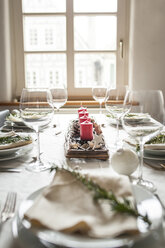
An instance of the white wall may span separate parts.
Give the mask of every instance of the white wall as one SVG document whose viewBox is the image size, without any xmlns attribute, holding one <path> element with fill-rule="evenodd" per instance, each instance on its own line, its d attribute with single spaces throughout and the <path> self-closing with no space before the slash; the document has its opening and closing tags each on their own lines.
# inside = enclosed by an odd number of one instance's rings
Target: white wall
<svg viewBox="0 0 165 248">
<path fill-rule="evenodd" d="M 9 27 L 10 29 L 9 18 L 9 13 L 8 0 L 0 0 L 0 102 L 3 101 L 7 102 L 12 100 L 12 94 L 11 75 L 11 62 L 10 43 L 10 32 Z"/>
<path fill-rule="evenodd" d="M 165 0 L 130 0 L 131 4 L 131 10 L 130 25 L 131 29 L 130 32 L 130 47 L 129 70 L 129 82 L 133 89 L 162 89 L 165 98 Z"/>
</svg>

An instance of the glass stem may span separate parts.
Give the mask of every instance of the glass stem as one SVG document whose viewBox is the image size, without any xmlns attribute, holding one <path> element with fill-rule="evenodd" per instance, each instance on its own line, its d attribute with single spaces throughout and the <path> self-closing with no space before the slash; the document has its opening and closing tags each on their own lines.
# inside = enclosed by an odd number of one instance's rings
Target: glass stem
<svg viewBox="0 0 165 248">
<path fill-rule="evenodd" d="M 144 145 L 142 140 L 141 138 L 139 143 L 140 147 L 140 160 L 139 169 L 139 173 L 138 177 L 139 181 L 143 180 L 143 159 L 144 149 Z"/>
<path fill-rule="evenodd" d="M 116 145 L 116 149 L 118 149 L 118 145 L 119 139 L 118 141 L 119 137 L 119 120 L 117 117 L 116 122 L 116 142 L 115 140 Z"/>
<path fill-rule="evenodd" d="M 102 113 L 102 103 L 100 103 L 100 116 Z"/>
<path fill-rule="evenodd" d="M 59 117 L 59 112 L 60 108 L 57 108 L 57 116 L 56 116 L 57 118 L 57 122 L 56 123 L 58 128 L 60 126 Z"/>
<path fill-rule="evenodd" d="M 37 136 L 37 160 L 40 164 L 41 161 L 40 154 L 40 141 L 39 128 L 36 132 Z"/>
</svg>

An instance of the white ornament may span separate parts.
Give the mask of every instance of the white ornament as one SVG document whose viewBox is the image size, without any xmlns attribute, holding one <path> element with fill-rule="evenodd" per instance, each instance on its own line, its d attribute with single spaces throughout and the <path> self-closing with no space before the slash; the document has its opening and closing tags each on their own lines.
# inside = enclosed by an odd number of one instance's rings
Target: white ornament
<svg viewBox="0 0 165 248">
<path fill-rule="evenodd" d="M 129 149 L 120 149 L 113 154 L 111 158 L 111 165 L 114 170 L 120 174 L 127 175 L 129 176 L 130 175 L 137 169 L 139 162 L 139 160 L 137 154 L 133 151 Z"/>
</svg>

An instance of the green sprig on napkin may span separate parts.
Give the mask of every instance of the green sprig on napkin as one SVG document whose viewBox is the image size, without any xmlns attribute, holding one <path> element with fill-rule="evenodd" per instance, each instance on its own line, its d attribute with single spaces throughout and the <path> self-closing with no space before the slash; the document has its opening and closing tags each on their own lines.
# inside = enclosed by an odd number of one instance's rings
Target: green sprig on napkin
<svg viewBox="0 0 165 248">
<path fill-rule="evenodd" d="M 30 141 L 31 139 L 31 137 L 29 136 L 25 136 L 25 137 L 18 135 L 13 135 L 15 136 L 0 137 L 0 145 L 3 144 L 3 145 L 6 144 L 15 143 L 19 141 Z"/>
<path fill-rule="evenodd" d="M 75 171 L 70 170 L 66 169 L 63 168 L 62 170 L 65 170 L 69 172 L 78 180 L 82 182 L 82 184 L 88 188 L 88 190 L 92 191 L 94 194 L 93 198 L 95 202 L 101 199 L 104 200 L 108 200 L 110 204 L 111 208 L 111 210 L 119 213 L 126 214 L 127 214 L 136 218 L 140 218 L 150 226 L 151 225 L 151 221 L 149 219 L 147 214 L 145 215 L 141 215 L 135 207 L 136 206 L 133 206 L 129 200 L 125 198 L 123 198 L 123 201 L 119 201 L 116 197 L 113 192 L 105 190 L 97 184 L 95 183 L 89 178 Z M 56 166 L 52 166 L 50 170 L 51 172 L 55 170 L 61 170 L 61 169 Z"/>
<path fill-rule="evenodd" d="M 156 136 L 151 139 L 147 142 L 144 144 L 165 144 L 165 135 L 164 134 L 160 134 Z M 136 144 L 136 150 L 137 152 L 141 149 L 140 148 L 139 144 Z"/>
</svg>

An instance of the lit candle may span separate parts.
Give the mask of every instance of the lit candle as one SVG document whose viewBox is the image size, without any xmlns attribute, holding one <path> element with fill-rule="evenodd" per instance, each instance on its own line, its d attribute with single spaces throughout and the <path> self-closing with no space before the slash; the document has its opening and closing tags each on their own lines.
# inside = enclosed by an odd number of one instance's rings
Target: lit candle
<svg viewBox="0 0 165 248">
<path fill-rule="evenodd" d="M 91 117 L 90 119 L 89 116 L 85 114 L 84 116 L 83 114 L 83 116 L 79 118 L 80 122 L 81 123 L 87 120 L 90 121 L 91 121 Z"/>
<path fill-rule="evenodd" d="M 82 106 L 78 109 L 78 113 L 84 110 L 87 111 L 87 109 Z"/>
<path fill-rule="evenodd" d="M 78 113 L 79 114 L 79 118 L 85 115 L 89 116 L 89 113 L 85 110 L 83 110 Z"/>
<path fill-rule="evenodd" d="M 89 122 L 91 121 L 86 120 L 85 122 L 80 123 L 80 134 L 81 140 L 92 140 L 93 138 L 93 123 Z"/>
</svg>

